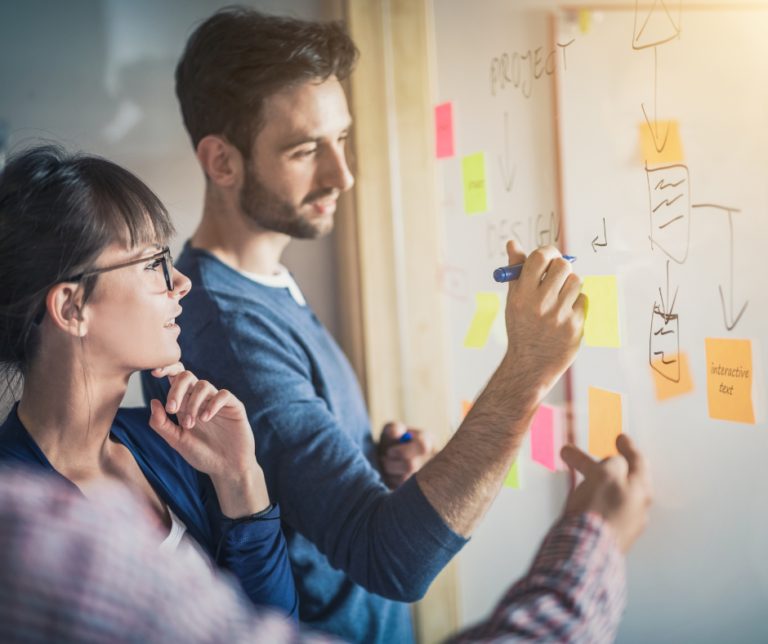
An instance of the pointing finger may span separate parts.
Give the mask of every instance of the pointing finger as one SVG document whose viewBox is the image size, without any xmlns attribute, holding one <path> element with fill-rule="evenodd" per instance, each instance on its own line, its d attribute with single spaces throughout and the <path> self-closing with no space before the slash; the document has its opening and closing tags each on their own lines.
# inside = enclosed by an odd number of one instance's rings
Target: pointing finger
<svg viewBox="0 0 768 644">
<path fill-rule="evenodd" d="M 568 444 L 563 447 L 561 451 L 561 457 L 566 464 L 583 475 L 586 476 L 589 471 L 596 465 L 596 461 L 587 454 L 574 445 Z"/>
</svg>

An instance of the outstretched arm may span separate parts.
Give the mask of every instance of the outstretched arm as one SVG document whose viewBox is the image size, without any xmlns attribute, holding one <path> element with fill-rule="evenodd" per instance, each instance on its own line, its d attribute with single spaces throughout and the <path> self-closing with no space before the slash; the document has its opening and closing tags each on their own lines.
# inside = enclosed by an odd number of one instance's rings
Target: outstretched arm
<svg viewBox="0 0 768 644">
<path fill-rule="evenodd" d="M 535 250 L 527 260 L 518 243 L 511 240 L 507 246 L 510 266 L 525 261 L 520 279 L 510 283 L 506 314 L 508 350 L 496 372 L 449 443 L 416 474 L 416 479 L 426 498 L 450 528 L 463 537 L 469 537 L 486 513 L 500 489 L 540 403 L 576 357 L 581 340 L 586 312 L 586 297 L 580 293 L 582 282 L 556 248 L 550 246 Z"/>
<path fill-rule="evenodd" d="M 567 502 L 564 515 L 548 534 L 528 574 L 514 585 L 486 621 L 456 636 L 449 644 L 481 644 L 500 641 L 519 644 L 606 644 L 614 640 L 626 602 L 626 577 L 624 556 L 646 525 L 652 493 L 649 469 L 643 457 L 634 447 L 630 439 L 623 435 L 616 442 L 621 456 L 610 457 L 598 463 L 572 445 L 563 448 L 563 458 L 569 465 L 585 475 L 585 479 L 574 491 Z"/>
</svg>

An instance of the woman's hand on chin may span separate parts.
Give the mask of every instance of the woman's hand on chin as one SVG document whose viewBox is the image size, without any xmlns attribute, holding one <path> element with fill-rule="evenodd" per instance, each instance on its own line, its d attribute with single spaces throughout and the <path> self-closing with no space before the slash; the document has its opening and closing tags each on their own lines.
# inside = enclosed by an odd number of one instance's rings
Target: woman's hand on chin
<svg viewBox="0 0 768 644">
<path fill-rule="evenodd" d="M 262 470 L 256 461 L 254 439 L 244 406 L 234 395 L 225 390 L 218 390 L 209 382 L 200 380 L 179 362 L 152 372 L 157 378 L 168 376 L 171 384 L 165 408 L 157 399 L 150 402 L 151 409 L 150 426 L 194 468 L 209 475 L 214 483 L 223 513 L 231 519 L 257 513 L 270 505 Z M 167 414 L 176 414 L 180 424 L 173 423 Z"/>
</svg>

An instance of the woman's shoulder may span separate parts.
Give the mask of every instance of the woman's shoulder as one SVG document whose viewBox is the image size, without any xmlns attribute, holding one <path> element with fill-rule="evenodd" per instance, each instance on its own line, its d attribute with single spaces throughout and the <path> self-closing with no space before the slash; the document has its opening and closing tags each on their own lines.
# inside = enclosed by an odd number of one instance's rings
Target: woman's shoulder
<svg viewBox="0 0 768 644">
<path fill-rule="evenodd" d="M 119 439 L 127 443 L 127 447 L 133 452 L 135 456 L 140 456 L 157 467 L 171 468 L 177 474 L 187 475 L 192 479 L 196 479 L 196 472 L 165 440 L 150 427 L 149 423 L 151 412 L 147 406 L 137 408 L 120 408 L 114 418 L 112 429 Z"/>
<path fill-rule="evenodd" d="M 17 413 L 18 403 L 13 406 L 8 415 L 0 426 L 0 462 L 23 464 L 33 466 L 41 466 L 47 469 L 51 469 L 47 460 L 26 430 L 20 420 Z"/>
</svg>

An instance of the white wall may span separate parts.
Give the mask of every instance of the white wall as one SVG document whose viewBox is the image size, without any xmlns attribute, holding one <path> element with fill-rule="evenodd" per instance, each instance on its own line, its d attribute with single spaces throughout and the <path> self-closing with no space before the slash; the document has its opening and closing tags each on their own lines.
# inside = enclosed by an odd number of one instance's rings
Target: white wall
<svg viewBox="0 0 768 644">
<path fill-rule="evenodd" d="M 10 126 L 12 146 L 25 145 L 39 138 L 52 139 L 111 159 L 138 174 L 167 205 L 179 233 L 172 247 L 176 254 L 197 225 L 202 210 L 203 179 L 183 125 L 174 92 L 173 71 L 186 41 L 195 25 L 221 7 L 232 3 L 220 0 L 4 0 L 0 9 L 0 119 Z M 285 264 L 294 272 L 312 307 L 334 336 L 338 333 L 335 239 L 332 235 L 320 241 L 293 242 L 284 255 Z M 321 0 L 254 0 L 242 3 L 269 12 L 316 20 L 321 19 Z M 134 377 L 124 404 L 142 404 L 138 382 Z"/>
</svg>

